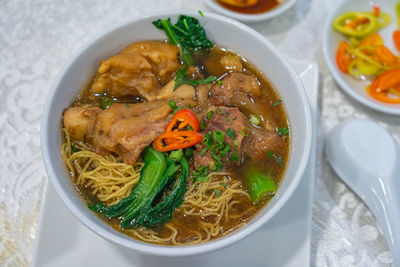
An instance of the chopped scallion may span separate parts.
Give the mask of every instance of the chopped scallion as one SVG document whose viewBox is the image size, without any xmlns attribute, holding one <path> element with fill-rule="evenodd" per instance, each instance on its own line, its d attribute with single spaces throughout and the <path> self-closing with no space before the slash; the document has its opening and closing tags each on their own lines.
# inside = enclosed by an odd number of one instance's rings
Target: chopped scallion
<svg viewBox="0 0 400 267">
<path fill-rule="evenodd" d="M 252 114 L 250 117 L 249 121 L 254 125 L 259 125 L 261 122 L 261 120 L 259 116 Z"/>
<path fill-rule="evenodd" d="M 289 135 L 289 128 L 285 127 L 281 128 L 278 128 L 277 130 L 280 136 L 285 135 Z"/>
<path fill-rule="evenodd" d="M 283 164 L 282 155 L 276 156 L 278 155 L 273 154 L 273 156 L 277 163 L 281 166 L 285 165 Z"/>
<path fill-rule="evenodd" d="M 218 144 L 223 144 L 224 140 L 224 136 L 225 134 L 223 132 L 219 131 L 214 131 L 213 134 L 213 140 Z"/>
<path fill-rule="evenodd" d="M 207 152 L 208 148 L 206 147 L 200 151 L 199 153 L 201 156 L 205 156 L 203 155 Z"/>
<path fill-rule="evenodd" d="M 246 126 L 242 128 L 239 132 L 241 135 L 246 136 L 248 135 L 250 130 L 248 130 L 250 129 Z"/>
<path fill-rule="evenodd" d="M 211 109 L 209 112 L 208 110 L 207 116 L 207 120 L 210 120 L 214 113 L 213 109 L 212 111 Z"/>
<path fill-rule="evenodd" d="M 231 148 L 230 146 L 226 144 L 224 148 L 220 151 L 220 156 L 223 157 L 229 152 Z"/>
<path fill-rule="evenodd" d="M 238 140 L 234 140 L 234 141 L 233 143 L 236 148 L 237 146 L 238 148 L 239 144 Z"/>
<path fill-rule="evenodd" d="M 183 154 L 183 150 L 181 149 L 173 151 L 172 151 L 169 156 L 169 160 L 170 159 L 174 161 L 180 161 L 181 157 L 182 159 Z"/>
<path fill-rule="evenodd" d="M 230 159 L 231 161 L 235 161 L 240 159 L 237 152 L 235 150 L 235 152 L 231 154 Z"/>
<path fill-rule="evenodd" d="M 200 130 L 204 130 L 206 128 L 206 124 L 204 121 L 200 123 Z"/>
<path fill-rule="evenodd" d="M 216 166 L 214 162 L 212 161 L 211 160 L 209 167 L 211 171 L 215 171 L 216 170 Z"/>
<path fill-rule="evenodd" d="M 234 139 L 236 134 L 236 131 L 230 128 L 228 128 L 225 132 L 227 136 L 228 136 L 232 139 Z"/>
<path fill-rule="evenodd" d="M 193 180 L 195 182 L 207 182 L 209 181 L 209 177 L 207 176 L 196 176 L 198 177 L 194 177 Z"/>
</svg>

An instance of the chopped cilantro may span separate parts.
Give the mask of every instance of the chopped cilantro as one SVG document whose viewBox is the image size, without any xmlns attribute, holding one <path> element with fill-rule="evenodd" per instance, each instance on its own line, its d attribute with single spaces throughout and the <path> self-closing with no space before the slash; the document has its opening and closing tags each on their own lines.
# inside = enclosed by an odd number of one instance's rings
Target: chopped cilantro
<svg viewBox="0 0 400 267">
<path fill-rule="evenodd" d="M 211 109 L 209 112 L 208 110 L 207 116 L 207 120 L 210 120 L 214 113 L 213 109 L 212 111 Z"/>
</svg>

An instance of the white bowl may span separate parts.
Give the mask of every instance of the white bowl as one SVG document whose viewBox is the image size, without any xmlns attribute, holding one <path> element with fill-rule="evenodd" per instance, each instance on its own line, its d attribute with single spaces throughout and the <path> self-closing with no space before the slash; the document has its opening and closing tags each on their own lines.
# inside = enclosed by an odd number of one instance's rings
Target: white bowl
<svg viewBox="0 0 400 267">
<path fill-rule="evenodd" d="M 61 158 L 60 149 L 62 142 L 61 127 L 62 113 L 74 100 L 82 88 L 95 73 L 100 61 L 117 53 L 130 43 L 141 40 L 157 39 L 162 40 L 166 39 L 165 34 L 153 26 L 151 22 L 159 18 L 171 17 L 174 22 L 181 12 L 160 14 L 150 17 L 137 19 L 106 31 L 93 39 L 74 54 L 55 80 L 50 90 L 45 106 L 42 122 L 41 137 L 43 158 L 51 182 L 64 203 L 79 220 L 90 229 L 101 236 L 116 243 L 143 253 L 166 256 L 185 256 L 203 253 L 224 247 L 245 237 L 259 228 L 273 216 L 284 204 L 292 194 L 304 172 L 309 155 L 312 135 L 311 127 L 311 116 L 308 101 L 303 87 L 299 78 L 293 68 L 271 43 L 255 31 L 246 26 L 228 18 L 206 12 L 204 18 L 200 17 L 197 13 L 182 11 L 187 15 L 197 17 L 205 27 L 208 37 L 217 44 L 234 50 L 244 56 L 268 77 L 273 86 L 278 90 L 286 109 L 291 128 L 291 139 L 289 161 L 284 179 L 274 198 L 245 226 L 225 237 L 198 245 L 192 245 L 177 247 L 154 245 L 136 240 L 113 229 L 94 213 L 90 211 L 74 186 Z"/>
<path fill-rule="evenodd" d="M 392 34 L 397 26 L 397 17 L 395 13 L 395 5 L 396 1 L 376 0 L 372 2 L 361 0 L 343 0 L 331 14 L 327 19 L 324 27 L 323 38 L 323 52 L 325 60 L 332 75 L 341 88 L 358 102 L 378 111 L 398 115 L 400 115 L 400 104 L 389 104 L 381 102 L 369 96 L 364 88 L 372 82 L 358 80 L 354 79 L 350 75 L 342 73 L 338 68 L 336 62 L 336 52 L 340 41 L 347 39 L 344 36 L 333 29 L 332 22 L 335 17 L 346 12 L 355 11 L 372 11 L 372 5 L 377 5 L 384 11 L 390 14 L 391 18 L 390 24 L 384 28 L 378 31 L 384 40 L 387 47 L 396 54 L 398 54 L 397 50 L 394 46 L 392 38 Z"/>
<path fill-rule="evenodd" d="M 285 0 L 274 8 L 265 12 L 256 14 L 248 14 L 236 12 L 225 8 L 216 2 L 216 0 L 205 0 L 205 4 L 213 11 L 218 13 L 235 19 L 244 22 L 255 22 L 264 21 L 275 17 L 281 14 L 290 8 L 295 4 L 296 0 Z"/>
</svg>

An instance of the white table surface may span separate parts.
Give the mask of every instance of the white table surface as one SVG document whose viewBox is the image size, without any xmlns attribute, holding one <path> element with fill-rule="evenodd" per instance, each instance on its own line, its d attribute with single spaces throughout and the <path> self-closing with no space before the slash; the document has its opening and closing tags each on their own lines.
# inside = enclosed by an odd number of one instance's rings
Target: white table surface
<svg viewBox="0 0 400 267">
<path fill-rule="evenodd" d="M 39 137 L 40 119 L 45 98 L 51 83 L 57 73 L 73 51 L 93 35 L 119 22 L 133 18 L 137 15 L 157 11 L 182 9 L 207 10 L 201 0 L 119 0 L 88 1 L 34 0 L 0 0 L 0 167 L 0 266 L 28 266 L 31 261 L 40 208 L 47 183 L 47 179 L 41 157 Z M 332 171 L 325 159 L 323 152 L 323 138 L 337 123 L 347 118 L 368 118 L 379 122 L 393 134 L 396 140 L 400 141 L 400 117 L 378 113 L 358 104 L 338 88 L 328 71 L 322 55 L 320 39 L 325 18 L 338 2 L 334 0 L 299 0 L 293 8 L 279 17 L 269 21 L 249 25 L 265 36 L 290 58 L 316 61 L 320 68 L 320 94 L 319 105 L 321 122 L 318 131 L 316 178 L 314 190 L 311 260 L 313 266 L 392 266 L 392 258 L 382 233 L 373 216 L 366 207 L 339 179 Z"/>
</svg>

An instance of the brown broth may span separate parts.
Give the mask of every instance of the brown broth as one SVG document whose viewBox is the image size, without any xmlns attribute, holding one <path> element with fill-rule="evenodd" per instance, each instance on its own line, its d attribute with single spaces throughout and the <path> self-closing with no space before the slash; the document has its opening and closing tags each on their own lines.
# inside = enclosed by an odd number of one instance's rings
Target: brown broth
<svg viewBox="0 0 400 267">
<path fill-rule="evenodd" d="M 254 66 L 241 57 L 241 62 L 244 68 L 242 71 L 255 75 L 262 89 L 262 95 L 256 99 L 253 99 L 254 105 L 258 105 L 265 112 L 273 115 L 261 114 L 256 114 L 264 118 L 268 117 L 276 127 L 288 127 L 288 122 L 283 105 L 273 106 L 274 101 L 278 100 L 279 96 L 264 75 L 257 70 Z M 255 204 L 245 197 L 237 197 L 241 204 L 237 206 L 237 213 L 244 213 L 244 216 L 238 219 L 222 219 L 221 225 L 224 230 L 216 237 L 212 239 L 218 238 L 238 229 L 238 226 L 249 221 L 267 204 L 269 200 L 265 200 Z M 228 54 L 233 55 L 237 55 L 226 49 L 216 46 L 212 49 L 195 55 L 195 63 L 200 69 L 204 76 L 213 75 L 219 76 L 225 75 L 226 71 L 218 62 L 221 57 Z M 201 230 L 199 217 L 184 214 L 181 210 L 177 209 L 170 223 L 179 230 L 176 240 L 182 242 L 191 242 L 196 236 L 196 232 Z M 279 186 L 285 171 L 285 166 L 280 166 L 274 158 L 268 159 L 267 156 L 261 162 L 257 163 L 257 167 L 272 175 Z M 240 181 L 243 189 L 244 183 L 243 178 L 244 167 L 250 165 L 255 165 L 249 158 L 244 157 L 240 165 L 230 170 L 238 176 L 231 176 L 230 179 Z M 273 152 L 281 157 L 286 166 L 289 152 L 289 138 L 284 136 L 284 146 L 279 150 Z M 78 190 L 84 199 L 90 203 L 97 202 L 95 196 L 93 196 L 87 188 L 78 187 Z M 132 233 L 128 230 L 121 229 L 118 219 L 110 219 L 102 218 L 117 230 L 133 237 Z M 92 100 L 88 99 L 87 88 L 79 96 L 77 101 L 81 103 L 91 103 L 97 106 L 97 100 Z M 152 230 L 157 232 L 162 237 L 168 236 L 169 232 L 165 225 Z M 144 100 L 133 96 L 133 99 L 120 98 L 116 100 L 120 102 L 140 102 Z M 202 221 L 211 222 L 216 218 L 206 218 Z M 247 116 L 251 115 L 244 110 L 240 110 Z"/>
<path fill-rule="evenodd" d="M 266 12 L 278 6 L 279 2 L 278 0 L 259 0 L 258 3 L 252 6 L 246 7 L 236 7 L 223 3 L 222 2 L 217 0 L 217 3 L 223 7 L 232 11 L 240 13 L 251 14 L 257 14 Z"/>
</svg>

